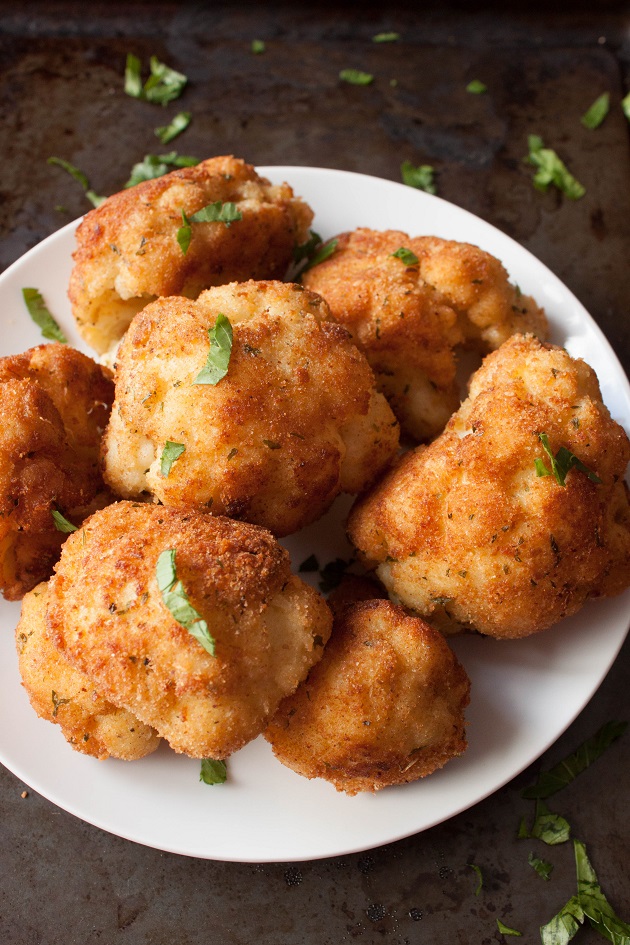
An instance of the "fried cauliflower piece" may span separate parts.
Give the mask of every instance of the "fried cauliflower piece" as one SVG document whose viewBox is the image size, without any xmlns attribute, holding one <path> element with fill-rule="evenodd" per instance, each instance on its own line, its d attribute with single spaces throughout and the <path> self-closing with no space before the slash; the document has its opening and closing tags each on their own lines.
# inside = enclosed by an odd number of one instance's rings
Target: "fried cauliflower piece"
<svg viewBox="0 0 630 945">
<path fill-rule="evenodd" d="M 158 746 L 160 740 L 155 731 L 141 722 L 125 709 L 118 708 L 99 694 L 88 677 L 73 667 L 53 645 L 48 635 L 46 624 L 48 586 L 44 581 L 24 597 L 20 620 L 15 632 L 20 674 L 31 704 L 39 717 L 59 725 L 65 738 L 75 750 L 102 760 L 111 757 L 126 760 L 139 759 L 153 752 Z"/>
<path fill-rule="evenodd" d="M 135 317 L 117 355 L 116 402 L 103 444 L 104 476 L 118 494 L 128 499 L 149 491 L 166 505 L 208 510 L 265 526 L 279 536 L 292 533 L 324 513 L 339 492 L 359 493 L 385 468 L 398 446 L 398 425 L 384 397 L 376 391 L 372 370 L 343 327 L 326 320 L 329 311 L 321 298 L 299 286 L 276 282 L 248 282 L 209 289 L 196 302 L 178 298 L 160 299 Z M 229 318 L 234 332 L 227 374 L 216 385 L 195 383 L 209 353 L 208 330 L 214 326 L 220 313 Z M 186 448 L 165 473 L 162 458 L 167 441 Z"/>
<path fill-rule="evenodd" d="M 102 481 L 99 464 L 100 439 L 110 411 L 114 390 L 111 373 L 78 351 L 61 344 L 40 345 L 23 353 L 0 359 L 0 534 L 0 587 L 6 599 L 17 600 L 51 573 L 65 535 L 56 528 L 52 512 L 57 511 L 75 525 L 110 498 Z"/>
<path fill-rule="evenodd" d="M 540 631 L 579 610 L 588 598 L 617 594 L 630 585 L 630 510 L 624 474 L 630 454 L 629 439 L 604 406 L 595 373 L 585 362 L 570 357 L 563 349 L 542 343 L 532 336 L 515 336 L 487 358 L 470 383 L 470 395 L 441 436 L 427 447 L 411 452 L 350 512 L 349 535 L 364 558 L 373 564 L 391 596 L 448 632 L 463 627 L 499 638 L 522 637 Z M 562 487 L 553 475 L 536 475 L 541 463 L 551 474 L 552 462 L 539 437 L 546 434 L 553 457 L 574 455 L 585 468 L 571 468 Z"/>
<path fill-rule="evenodd" d="M 291 574 L 288 554 L 265 529 L 202 513 L 181 511 L 147 504 L 120 502 L 98 512 L 66 542 L 49 590 L 48 626 L 52 641 L 75 667 L 88 676 L 101 694 L 157 730 L 176 751 L 195 757 L 224 758 L 261 733 L 282 698 L 292 692 L 319 658 L 330 633 L 332 617 L 323 597 Z M 155 572 L 158 559 L 163 551 L 175 551 L 175 573 L 191 606 L 204 621 L 214 642 L 214 656 L 172 614 L 158 586 Z"/>
<path fill-rule="evenodd" d="M 79 227 L 69 294 L 78 329 L 87 343 L 99 353 L 104 353 L 122 337 L 135 313 L 159 296 L 177 295 L 195 298 L 203 289 L 233 281 L 282 278 L 291 262 L 294 247 L 307 240 L 313 213 L 306 203 L 295 196 L 289 184 L 273 185 L 242 160 L 229 156 L 208 159 L 193 167 L 178 170 L 114 194 L 96 209 L 89 212 Z M 189 217 L 211 204 L 232 204 L 241 217 L 233 222 L 192 222 L 190 245 L 185 254 L 176 237 L 183 224 L 182 210 Z"/>
<path fill-rule="evenodd" d="M 321 660 L 294 694 L 282 701 L 265 734 L 278 760 L 307 778 L 322 777 L 350 795 L 414 781 L 435 771 L 466 748 L 464 711 L 469 701 L 470 684 L 466 673 L 439 632 L 388 601 L 376 600 L 350 604 L 335 620 L 333 633 Z"/>
<path fill-rule="evenodd" d="M 548 330 L 544 311 L 509 282 L 505 269 L 497 259 L 474 245 L 431 237 L 413 237 L 399 231 L 378 231 L 361 228 L 339 236 L 335 252 L 326 260 L 305 273 L 303 283 L 326 298 L 335 319 L 346 326 L 374 369 L 379 387 L 385 393 L 404 431 L 417 440 L 426 440 L 440 432 L 460 403 L 456 369 L 456 347 L 466 344 L 492 351 L 517 331 L 531 331 L 545 338 Z M 393 255 L 401 248 L 409 250 L 419 261 L 408 263 Z"/>
</svg>

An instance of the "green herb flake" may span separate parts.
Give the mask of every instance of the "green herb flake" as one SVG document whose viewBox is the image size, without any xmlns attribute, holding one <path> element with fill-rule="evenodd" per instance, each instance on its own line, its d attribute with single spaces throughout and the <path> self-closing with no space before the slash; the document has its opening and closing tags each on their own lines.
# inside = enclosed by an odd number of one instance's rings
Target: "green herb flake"
<svg viewBox="0 0 630 945">
<path fill-rule="evenodd" d="M 206 758 L 201 760 L 199 780 L 206 784 L 211 785 L 224 783 L 227 778 L 227 770 L 225 761 Z"/>
<path fill-rule="evenodd" d="M 607 748 L 626 731 L 628 723 L 624 721 L 610 721 L 602 726 L 591 738 L 587 740 L 574 752 L 549 771 L 540 774 L 536 783 L 523 791 L 521 796 L 527 799 L 539 799 L 549 797 L 570 783 L 595 760 L 600 757 Z"/>
<path fill-rule="evenodd" d="M 164 603 L 174 619 L 192 635 L 210 655 L 215 656 L 215 641 L 209 630 L 206 622 L 191 604 L 181 581 L 177 579 L 175 560 L 176 556 L 176 549 L 168 549 L 160 553 L 156 566 L 156 580 Z"/>
<path fill-rule="evenodd" d="M 536 856 L 531 851 L 528 857 L 528 862 L 541 878 L 548 880 L 550 879 L 550 875 L 553 870 L 553 865 L 547 861 L 546 861 Z"/>
<path fill-rule="evenodd" d="M 363 86 L 369 85 L 374 81 L 374 77 L 372 74 L 356 69 L 345 69 L 340 71 L 339 76 L 340 80 L 349 84 Z"/>
<path fill-rule="evenodd" d="M 628 945 L 630 941 L 630 926 L 617 917 L 612 907 L 607 900 L 598 882 L 597 876 L 587 855 L 584 843 L 574 839 L 574 850 L 576 863 L 577 883 L 577 899 L 584 914 L 589 920 L 592 927 L 601 935 L 615 945 Z"/>
<path fill-rule="evenodd" d="M 281 444 L 275 441 L 267 439 L 263 439 L 263 443 L 271 450 L 277 450 L 281 448 Z"/>
<path fill-rule="evenodd" d="M 566 945 L 575 936 L 584 920 L 584 913 L 576 896 L 573 896 L 565 905 L 549 922 L 540 928 L 541 941 L 542 945 Z"/>
<path fill-rule="evenodd" d="M 51 514 L 54 521 L 55 527 L 60 532 L 68 534 L 72 533 L 78 530 L 78 528 L 70 522 L 57 510 L 52 510 Z"/>
<path fill-rule="evenodd" d="M 621 100 L 621 107 L 624 114 L 626 118 L 630 121 L 630 92 Z"/>
<path fill-rule="evenodd" d="M 542 459 L 536 457 L 534 461 L 537 477 L 553 475 L 559 486 L 566 487 L 566 477 L 569 471 L 574 468 L 586 475 L 590 480 L 597 484 L 601 484 L 602 480 L 569 450 L 562 445 L 555 456 L 552 452 L 547 434 L 541 433 L 539 438 L 551 465 L 550 471 Z"/>
<path fill-rule="evenodd" d="M 585 189 L 570 172 L 554 150 L 544 147 L 543 139 L 537 135 L 528 135 L 528 142 L 529 153 L 526 160 L 537 168 L 533 181 L 534 187 L 544 193 L 552 183 L 570 199 L 577 200 L 584 196 Z"/>
<path fill-rule="evenodd" d="M 478 881 L 475 891 L 475 896 L 479 896 L 483 887 L 483 877 L 481 869 L 478 865 L 470 863 L 467 865 L 476 872 Z"/>
<path fill-rule="evenodd" d="M 189 217 L 190 223 L 211 222 L 222 222 L 228 227 L 234 222 L 242 219 L 242 214 L 237 208 L 235 203 L 217 201 L 207 205 Z"/>
<path fill-rule="evenodd" d="M 522 933 L 519 931 L 509 927 L 503 923 L 500 919 L 496 919 L 498 931 L 504 935 L 521 937 Z"/>
<path fill-rule="evenodd" d="M 192 238 L 192 228 L 190 224 L 190 220 L 183 209 L 181 210 L 182 220 L 182 225 L 177 229 L 176 238 L 178 243 L 184 255 L 186 255 Z"/>
<path fill-rule="evenodd" d="M 548 845 L 557 845 L 566 842 L 570 839 L 570 826 L 568 822 L 564 817 L 549 810 L 542 800 L 537 800 L 535 808 L 535 817 L 530 836 L 540 840 Z"/>
<path fill-rule="evenodd" d="M 319 565 L 318 560 L 314 553 L 312 554 L 304 560 L 299 566 L 298 570 L 300 573 L 311 572 L 315 572 L 319 570 Z"/>
<path fill-rule="evenodd" d="M 400 38 L 400 34 L 396 32 L 381 32 L 372 36 L 372 42 L 377 43 L 389 43 L 398 41 Z"/>
<path fill-rule="evenodd" d="M 266 50 L 266 45 L 264 41 L 258 39 L 254 39 L 251 44 L 251 52 L 256 55 L 264 54 Z"/>
<path fill-rule="evenodd" d="M 233 330 L 229 320 L 225 315 L 219 312 L 214 327 L 208 330 L 208 335 L 210 343 L 210 349 L 207 356 L 206 364 L 193 383 L 197 385 L 207 384 L 215 386 L 227 373 L 231 355 L 233 340 Z"/>
<path fill-rule="evenodd" d="M 33 321 L 40 329 L 42 337 L 62 343 L 67 343 L 67 338 L 50 312 L 46 305 L 42 295 L 36 288 L 23 288 L 22 293 L 25 304 L 30 316 Z"/>
<path fill-rule="evenodd" d="M 294 246 L 293 253 L 293 260 L 296 264 L 312 256 L 321 244 L 322 240 L 319 234 L 312 230 L 310 230 L 310 235 L 308 240 L 301 244 Z"/>
<path fill-rule="evenodd" d="M 338 586 L 351 562 L 339 558 L 327 563 L 320 571 L 319 589 L 324 593 L 328 593 Z"/>
<path fill-rule="evenodd" d="M 180 96 L 188 80 L 186 76 L 174 70 L 158 60 L 155 56 L 150 56 L 150 75 L 143 86 L 141 75 L 141 64 L 139 58 L 132 54 L 128 54 L 126 60 L 124 84 L 125 93 L 132 97 L 149 102 L 166 105 Z"/>
<path fill-rule="evenodd" d="M 407 185 L 434 195 L 438 192 L 434 180 L 434 176 L 435 172 L 433 166 L 427 165 L 414 166 L 410 161 L 406 160 L 401 165 L 401 174 L 403 183 Z"/>
<path fill-rule="evenodd" d="M 52 694 L 51 698 L 53 706 L 52 718 L 57 718 L 58 709 L 62 706 L 70 703 L 71 700 L 67 698 L 62 698 L 57 694 L 55 690 L 52 690 Z"/>
<path fill-rule="evenodd" d="M 167 477 L 170 473 L 173 463 L 185 452 L 186 448 L 183 444 L 167 440 L 163 449 L 160 461 L 160 470 L 163 477 Z"/>
<path fill-rule="evenodd" d="M 470 81 L 466 87 L 466 91 L 472 94 L 482 94 L 487 92 L 487 87 L 481 80 L 475 79 Z"/>
<path fill-rule="evenodd" d="M 308 261 L 301 272 L 304 272 L 323 262 L 332 256 L 336 250 L 338 243 L 338 239 L 332 239 L 315 252 Z"/>
<path fill-rule="evenodd" d="M 188 126 L 192 119 L 192 112 L 179 112 L 168 125 L 155 128 L 154 132 L 162 144 L 167 144 L 184 131 Z"/>
<path fill-rule="evenodd" d="M 393 253 L 391 255 L 401 260 L 406 267 L 416 266 L 419 262 L 418 258 L 411 250 L 401 247 Z"/>
<path fill-rule="evenodd" d="M 124 187 L 128 188 L 142 182 L 160 177 L 177 168 L 195 166 L 200 162 L 197 158 L 189 156 L 179 155 L 175 150 L 166 154 L 160 155 L 149 154 L 144 156 L 143 160 L 135 164 L 132 169 L 130 177 Z"/>
<path fill-rule="evenodd" d="M 83 188 L 87 198 L 95 208 L 99 206 L 106 200 L 106 197 L 97 195 L 91 188 L 87 176 L 81 171 L 69 162 L 61 158 L 52 156 L 47 159 L 47 163 L 52 165 L 59 166 L 72 176 Z"/>
<path fill-rule="evenodd" d="M 582 116 L 580 120 L 583 126 L 588 129 L 595 129 L 600 126 L 608 114 L 610 107 L 610 96 L 607 91 L 597 98 Z"/>
</svg>

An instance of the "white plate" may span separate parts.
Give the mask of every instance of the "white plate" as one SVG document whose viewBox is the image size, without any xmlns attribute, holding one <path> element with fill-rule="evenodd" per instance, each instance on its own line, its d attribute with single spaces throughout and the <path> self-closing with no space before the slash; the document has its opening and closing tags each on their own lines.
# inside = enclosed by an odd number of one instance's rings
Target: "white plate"
<svg viewBox="0 0 630 945">
<path fill-rule="evenodd" d="M 165 747 L 140 762 L 99 761 L 72 752 L 56 727 L 36 718 L 19 683 L 13 640 L 20 605 L 0 602 L 0 737 L 0 760 L 28 785 L 65 810 L 109 832 L 162 850 L 211 859 L 256 862 L 307 860 L 370 848 L 424 830 L 451 817 L 492 793 L 532 762 L 563 732 L 592 696 L 614 660 L 627 632 L 629 594 L 587 605 L 579 615 L 536 637 L 503 643 L 483 638 L 461 638 L 454 645 L 472 680 L 472 700 L 468 715 L 469 750 L 425 781 L 349 799 L 321 780 L 307 781 L 277 763 L 262 737 L 229 759 L 229 783 L 210 787 L 198 781 L 199 762 L 177 756 Z M 315 228 L 325 238 L 358 226 L 401 229 L 412 234 L 431 234 L 473 242 L 500 258 L 517 284 L 547 309 L 554 341 L 587 360 L 598 373 L 605 400 L 615 418 L 630 429 L 630 390 L 622 369 L 604 337 L 580 303 L 549 270 L 510 238 L 462 209 L 404 185 L 347 172 L 301 167 L 262 167 L 261 172 L 276 182 L 287 180 L 316 210 Z M 85 350 L 74 330 L 66 296 L 76 223 L 70 224 L 41 243 L 0 277 L 3 331 L 0 354 L 16 353 L 41 342 L 38 330 L 31 322 L 22 303 L 21 287 L 37 287 L 72 341 Z M 327 518 L 287 541 L 295 567 L 314 551 L 322 563 L 347 554 L 341 523 L 349 501 L 341 500 Z"/>
</svg>

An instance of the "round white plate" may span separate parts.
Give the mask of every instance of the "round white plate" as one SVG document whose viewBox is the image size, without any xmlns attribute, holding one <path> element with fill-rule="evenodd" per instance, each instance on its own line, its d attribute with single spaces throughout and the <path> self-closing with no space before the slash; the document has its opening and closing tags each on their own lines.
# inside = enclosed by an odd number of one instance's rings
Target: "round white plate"
<svg viewBox="0 0 630 945">
<path fill-rule="evenodd" d="M 228 761 L 229 781 L 223 785 L 209 786 L 198 781 L 199 763 L 162 748 L 141 762 L 100 762 L 73 752 L 56 727 L 36 717 L 19 682 L 13 636 L 20 605 L 0 602 L 0 760 L 28 785 L 62 808 L 106 831 L 156 848 L 197 857 L 250 862 L 305 860 L 363 850 L 419 832 L 451 817 L 492 793 L 536 759 L 569 725 L 598 688 L 624 640 L 628 626 L 630 595 L 590 603 L 577 615 L 545 633 L 524 640 L 499 642 L 475 636 L 454 641 L 454 647 L 472 679 L 472 700 L 468 714 L 468 752 L 422 782 L 349 798 L 321 780 L 309 781 L 281 766 L 261 737 Z M 580 303 L 548 269 L 503 233 L 458 207 L 404 185 L 349 172 L 303 167 L 262 167 L 261 172 L 276 182 L 288 181 L 316 210 L 314 226 L 324 239 L 358 226 L 401 229 L 413 235 L 431 234 L 475 243 L 503 260 L 512 280 L 545 307 L 552 327 L 552 340 L 588 361 L 598 373 L 605 400 L 615 418 L 630 430 L 630 391 L 626 377 L 607 341 Z M 24 307 L 21 288 L 37 287 L 72 342 L 88 353 L 75 332 L 66 295 L 76 223 L 71 223 L 42 242 L 0 277 L 2 332 L 0 355 L 19 352 L 42 341 Z M 321 563 L 349 555 L 341 524 L 350 502 L 342 498 L 326 518 L 286 541 L 295 568 L 314 552 Z"/>
</svg>

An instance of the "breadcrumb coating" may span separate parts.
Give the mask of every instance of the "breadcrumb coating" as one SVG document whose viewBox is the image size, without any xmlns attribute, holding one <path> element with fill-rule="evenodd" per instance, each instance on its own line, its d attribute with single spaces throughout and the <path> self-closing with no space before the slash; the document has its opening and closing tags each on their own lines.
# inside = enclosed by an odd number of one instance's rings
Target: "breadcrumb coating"
<svg viewBox="0 0 630 945">
<path fill-rule="evenodd" d="M 0 359 L 0 543 L 0 588 L 7 599 L 16 600 L 50 575 L 65 535 L 56 528 L 52 512 L 57 511 L 77 527 L 85 517 L 110 499 L 103 483 L 99 463 L 100 440 L 110 412 L 114 389 L 110 372 L 76 350 L 61 344 L 54 343 L 34 347 L 21 354 Z"/>
<path fill-rule="evenodd" d="M 124 760 L 135 760 L 150 754 L 158 747 L 160 740 L 155 731 L 141 722 L 125 709 L 119 708 L 99 695 L 89 677 L 77 670 L 53 645 L 47 632 L 46 621 L 48 586 L 44 581 L 24 597 L 20 620 L 15 631 L 19 670 L 32 707 L 40 718 L 59 725 L 64 737 L 75 750 L 102 760 L 112 757 Z"/>
<path fill-rule="evenodd" d="M 147 491 L 169 506 L 209 510 L 265 526 L 278 535 L 287 535 L 321 516 L 340 492 L 358 493 L 368 486 L 388 464 L 398 445 L 398 425 L 384 397 L 376 391 L 373 373 L 343 327 L 327 320 L 328 310 L 321 298 L 299 286 L 277 282 L 251 282 L 207 289 L 196 302 L 177 297 L 158 300 L 135 317 L 117 355 L 116 402 L 103 444 L 104 477 L 118 494 L 129 499 Z M 194 383 L 206 362 L 209 349 L 208 330 L 214 326 L 220 313 L 232 324 L 233 340 L 227 374 L 215 385 Z M 167 441 L 185 447 L 165 475 L 162 457 Z"/>
<path fill-rule="evenodd" d="M 466 749 L 464 711 L 469 701 L 470 684 L 465 671 L 439 632 L 388 601 L 375 600 L 349 604 L 335 620 L 332 636 L 321 660 L 293 695 L 283 700 L 265 735 L 279 761 L 308 778 L 322 777 L 349 795 L 413 781 L 432 773 Z"/>
<path fill-rule="evenodd" d="M 630 510 L 624 476 L 630 453 L 629 439 L 604 406 L 595 373 L 586 363 L 531 336 L 516 335 L 486 359 L 471 381 L 470 395 L 439 438 L 426 447 L 411 452 L 350 512 L 349 535 L 365 560 L 373 565 L 391 595 L 447 632 L 465 627 L 499 638 L 522 637 L 545 629 L 579 610 L 588 598 L 617 594 L 630 585 Z M 554 459 L 563 446 L 587 468 L 571 468 L 562 487 L 553 475 L 537 475 L 537 459 L 551 472 L 551 462 L 539 435 L 546 434 Z"/>
<path fill-rule="evenodd" d="M 330 633 L 332 617 L 323 597 L 291 574 L 288 554 L 265 529 L 203 513 L 185 512 L 149 504 L 119 502 L 97 513 L 66 541 L 50 587 L 48 626 L 52 641 L 73 665 L 88 676 L 103 696 L 129 711 L 166 738 L 174 750 L 194 757 L 223 759 L 261 733 L 282 698 L 292 692 L 319 658 Z M 156 582 L 156 565 L 161 552 L 174 550 L 176 574 L 191 605 L 205 621 L 216 645 L 213 656 L 168 609 Z"/>
<path fill-rule="evenodd" d="M 503 265 L 494 257 L 474 245 L 432 237 L 411 237 L 402 231 L 379 231 L 362 228 L 339 235 L 336 249 L 328 259 L 304 273 L 303 283 L 326 298 L 335 319 L 346 326 L 374 369 L 380 390 L 384 391 L 404 431 L 417 440 L 426 440 L 440 432 L 459 405 L 456 348 L 463 345 L 478 347 L 485 352 L 496 348 L 513 333 L 530 331 L 546 338 L 547 324 L 543 310 L 509 281 Z M 410 261 L 393 255 L 402 248 L 413 254 Z"/>
<path fill-rule="evenodd" d="M 134 314 L 159 296 L 182 295 L 195 299 L 204 288 L 234 281 L 283 278 L 292 260 L 294 247 L 307 240 L 313 213 L 306 203 L 294 195 L 289 184 L 272 185 L 241 159 L 221 155 L 116 193 L 87 214 L 76 233 L 77 244 L 68 294 L 78 329 L 86 342 L 102 355 L 123 336 Z M 186 254 L 176 238 L 185 214 L 188 218 L 210 204 L 234 204 L 241 218 L 227 225 L 221 221 L 192 223 L 192 236 Z"/>
</svg>

